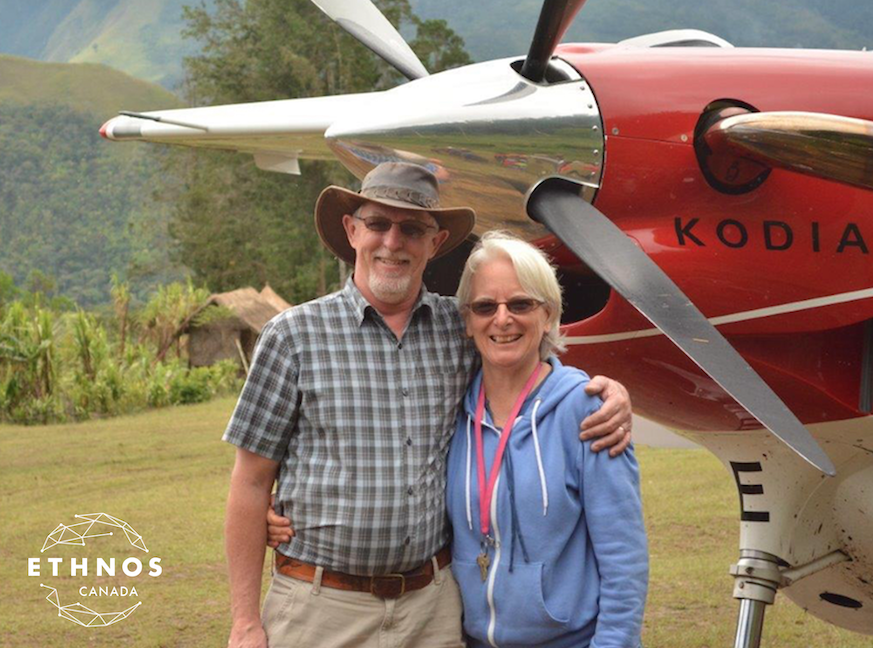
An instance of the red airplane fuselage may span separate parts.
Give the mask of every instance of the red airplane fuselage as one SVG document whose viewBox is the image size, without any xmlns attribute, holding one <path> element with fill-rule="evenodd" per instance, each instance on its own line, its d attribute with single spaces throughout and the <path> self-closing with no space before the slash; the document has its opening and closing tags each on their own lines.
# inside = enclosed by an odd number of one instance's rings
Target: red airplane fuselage
<svg viewBox="0 0 873 648">
<path fill-rule="evenodd" d="M 760 49 L 653 48 L 648 50 L 568 45 L 556 52 L 585 76 L 597 99 L 606 138 L 604 171 L 595 204 L 642 247 L 729 340 L 804 424 L 866 416 L 860 405 L 866 321 L 873 319 L 873 294 L 850 294 L 873 289 L 873 192 L 775 168 L 760 187 L 740 195 L 726 195 L 710 186 L 702 174 L 693 145 L 695 126 L 708 105 L 720 100 L 736 101 L 762 111 L 806 111 L 873 120 L 873 55 L 866 53 Z M 567 336 L 583 338 L 570 348 L 569 360 L 593 373 L 607 373 L 628 385 L 638 412 L 674 428 L 701 432 L 758 428 L 757 422 L 622 298 L 613 292 L 605 306 L 595 315 L 566 327 Z M 564 267 L 571 267 L 579 262 L 556 244 L 546 245 Z M 570 293 L 567 300 L 585 299 L 585 295 Z"/>
</svg>

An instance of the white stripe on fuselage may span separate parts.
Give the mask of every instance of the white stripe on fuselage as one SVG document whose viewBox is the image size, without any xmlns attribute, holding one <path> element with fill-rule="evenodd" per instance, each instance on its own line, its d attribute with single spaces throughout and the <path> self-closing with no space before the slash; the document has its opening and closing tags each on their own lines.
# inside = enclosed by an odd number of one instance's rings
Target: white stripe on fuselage
<svg viewBox="0 0 873 648">
<path fill-rule="evenodd" d="M 866 299 L 873 297 L 873 288 L 861 290 L 805 300 L 774 306 L 740 312 L 707 319 L 714 326 L 751 320 L 838 304 Z M 610 334 L 583 336 L 570 336 L 566 337 L 566 343 L 570 345 L 596 344 L 662 335 L 662 331 L 656 328 L 651 328 Z"/>
</svg>

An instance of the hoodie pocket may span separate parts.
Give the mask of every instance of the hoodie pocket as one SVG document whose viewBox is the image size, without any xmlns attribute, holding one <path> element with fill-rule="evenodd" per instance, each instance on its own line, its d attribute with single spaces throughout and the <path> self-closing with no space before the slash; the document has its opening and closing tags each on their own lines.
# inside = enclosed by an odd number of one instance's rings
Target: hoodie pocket
<svg viewBox="0 0 873 648">
<path fill-rule="evenodd" d="M 560 636 L 566 632 L 569 618 L 557 618 L 546 607 L 543 592 L 543 564 L 515 561 L 512 574 L 508 570 L 508 564 L 501 565 L 495 584 L 494 598 L 496 610 L 495 637 L 498 645 L 505 643 L 529 645 L 542 643 Z"/>
<path fill-rule="evenodd" d="M 475 563 L 453 560 L 451 568 L 461 592 L 464 612 L 463 619 L 464 632 L 471 637 L 487 643 L 487 630 L 490 617 L 487 601 L 487 582 L 482 581 L 479 566 Z"/>
</svg>

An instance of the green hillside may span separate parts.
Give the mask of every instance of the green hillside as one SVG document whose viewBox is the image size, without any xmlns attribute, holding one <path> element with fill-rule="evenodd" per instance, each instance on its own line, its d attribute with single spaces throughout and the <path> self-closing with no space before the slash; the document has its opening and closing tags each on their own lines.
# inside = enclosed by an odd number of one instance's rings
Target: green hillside
<svg viewBox="0 0 873 648">
<path fill-rule="evenodd" d="M 184 56 L 194 53 L 195 46 L 181 38 L 183 5 L 197 5 L 196 0 L 38 0 L 3 0 L 4 13 L 0 25 L 0 52 L 47 61 L 103 63 L 142 79 L 158 83 L 170 88 L 175 87 L 182 78 L 181 61 Z"/>
<path fill-rule="evenodd" d="M 169 262 L 165 229 L 170 207 L 151 198 L 161 190 L 162 150 L 151 147 L 112 145 L 98 136 L 99 126 L 122 107 L 174 107 L 181 102 L 164 89 L 100 65 L 42 63 L 4 55 L 0 59 L 0 189 L 0 271 L 11 274 L 19 286 L 26 286 L 35 270 L 56 279 L 56 291 L 88 307 L 108 301 L 112 273 L 130 280 L 134 294 L 141 297 L 155 285 L 179 276 Z"/>
<path fill-rule="evenodd" d="M 9 55 L 0 55 L 0 104 L 60 104 L 103 118 L 107 118 L 122 109 L 130 107 L 156 109 L 178 107 L 182 104 L 177 97 L 162 87 L 135 78 L 104 65 L 86 64 L 47 63 Z"/>
<path fill-rule="evenodd" d="M 47 52 L 49 60 L 64 60 L 72 62 L 91 62 L 108 64 L 134 76 L 170 87 L 178 85 L 182 77 L 181 61 L 183 57 L 194 53 L 196 47 L 182 38 L 182 6 L 199 4 L 191 0 L 123 0 L 101 17 L 100 28 L 88 42 L 64 43 L 60 37 L 66 25 L 62 25 L 53 41 L 53 48 Z"/>
</svg>

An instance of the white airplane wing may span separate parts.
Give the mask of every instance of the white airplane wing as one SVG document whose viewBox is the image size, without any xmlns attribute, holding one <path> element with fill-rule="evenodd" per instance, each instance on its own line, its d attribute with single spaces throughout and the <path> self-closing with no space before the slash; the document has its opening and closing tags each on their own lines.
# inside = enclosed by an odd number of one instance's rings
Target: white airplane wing
<svg viewBox="0 0 873 648">
<path fill-rule="evenodd" d="M 297 159 L 335 160 L 323 135 L 327 128 L 344 116 L 367 112 L 382 93 L 366 93 L 312 98 L 284 100 L 138 113 L 124 113 L 107 121 L 100 130 L 102 137 L 114 141 L 142 141 L 205 148 L 229 150 L 253 154 L 257 165 L 262 169 L 299 174 Z"/>
</svg>

